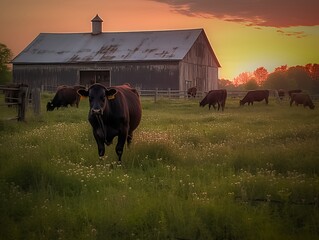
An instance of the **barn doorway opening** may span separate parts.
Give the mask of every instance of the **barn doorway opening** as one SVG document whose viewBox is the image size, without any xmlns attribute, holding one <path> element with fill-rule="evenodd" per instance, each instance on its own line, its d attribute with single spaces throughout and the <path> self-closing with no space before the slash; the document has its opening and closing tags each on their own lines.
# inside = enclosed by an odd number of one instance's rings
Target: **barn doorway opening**
<svg viewBox="0 0 319 240">
<path fill-rule="evenodd" d="M 110 70 L 80 70 L 80 85 L 89 86 L 95 83 L 100 83 L 106 86 L 111 86 L 111 77 Z"/>
</svg>

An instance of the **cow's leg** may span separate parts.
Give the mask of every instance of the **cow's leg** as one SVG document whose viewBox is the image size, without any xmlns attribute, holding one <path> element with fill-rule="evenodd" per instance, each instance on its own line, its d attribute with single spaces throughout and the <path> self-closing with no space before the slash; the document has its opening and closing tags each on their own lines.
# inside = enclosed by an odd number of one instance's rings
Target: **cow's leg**
<svg viewBox="0 0 319 240">
<path fill-rule="evenodd" d="M 265 98 L 266 104 L 268 104 L 268 98 Z"/>
<path fill-rule="evenodd" d="M 118 160 L 120 164 L 121 163 L 121 159 L 123 152 L 124 147 L 127 136 L 126 134 L 122 134 L 118 136 L 118 142 L 116 146 L 116 152 L 118 156 Z"/>
<path fill-rule="evenodd" d="M 292 106 L 293 100 L 292 98 L 290 101 L 290 106 Z"/>
<path fill-rule="evenodd" d="M 212 105 L 214 109 L 215 111 L 216 109 L 216 107 L 214 102 Z"/>
</svg>

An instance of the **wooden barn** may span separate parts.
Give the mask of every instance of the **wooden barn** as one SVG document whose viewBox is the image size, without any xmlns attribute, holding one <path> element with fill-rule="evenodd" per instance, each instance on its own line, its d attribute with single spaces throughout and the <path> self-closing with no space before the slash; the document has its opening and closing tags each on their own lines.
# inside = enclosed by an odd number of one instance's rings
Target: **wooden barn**
<svg viewBox="0 0 319 240">
<path fill-rule="evenodd" d="M 201 91 L 206 91 L 218 88 L 218 69 L 220 65 L 203 29 L 131 32 L 102 32 L 102 19 L 97 15 L 92 20 L 92 32 L 88 33 L 41 33 L 19 54 L 13 60 L 13 81 L 17 83 L 25 83 L 34 88 L 41 88 L 45 90 L 55 90 L 57 85 L 89 85 L 95 82 L 102 82 L 108 85 L 118 85 L 124 83 L 129 83 L 133 86 L 143 89 L 171 89 L 183 91 L 195 85 Z"/>
</svg>

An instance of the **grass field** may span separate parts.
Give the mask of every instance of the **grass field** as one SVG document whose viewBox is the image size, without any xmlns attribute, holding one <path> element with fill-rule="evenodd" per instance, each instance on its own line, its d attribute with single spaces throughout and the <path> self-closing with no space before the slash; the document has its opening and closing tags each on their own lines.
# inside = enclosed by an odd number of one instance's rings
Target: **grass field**
<svg viewBox="0 0 319 240">
<path fill-rule="evenodd" d="M 288 101 L 280 103 L 271 98 L 269 105 L 257 103 L 253 106 L 239 107 L 239 99 L 228 99 L 224 113 L 199 107 L 198 100 L 159 100 L 156 104 L 150 99 L 142 99 L 143 111 L 142 121 L 135 134 L 131 147 L 124 150 L 122 167 L 118 167 L 116 161 L 115 144 L 108 147 L 104 159 L 99 160 L 96 144 L 87 120 L 88 106 L 86 100 L 81 101 L 79 108 L 68 108 L 46 113 L 45 104 L 53 96 L 43 94 L 42 99 L 42 114 L 35 117 L 29 111 L 26 124 L 4 120 L 15 109 L 1 108 L 0 119 L 0 239 L 172 239 L 319 239 L 319 109 L 311 110 L 289 105 Z"/>
</svg>

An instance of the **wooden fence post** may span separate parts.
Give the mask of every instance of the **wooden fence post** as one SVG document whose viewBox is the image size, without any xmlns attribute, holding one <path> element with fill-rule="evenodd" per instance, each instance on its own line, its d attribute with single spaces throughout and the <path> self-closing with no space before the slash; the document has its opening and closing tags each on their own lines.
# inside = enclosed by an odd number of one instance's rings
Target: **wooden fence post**
<svg viewBox="0 0 319 240">
<path fill-rule="evenodd" d="M 20 86 L 19 90 L 18 99 L 19 97 L 18 101 L 19 105 L 18 106 L 18 121 L 25 121 L 26 106 L 28 105 L 26 103 L 27 99 L 27 95 L 28 87 L 22 86 Z"/>
</svg>

